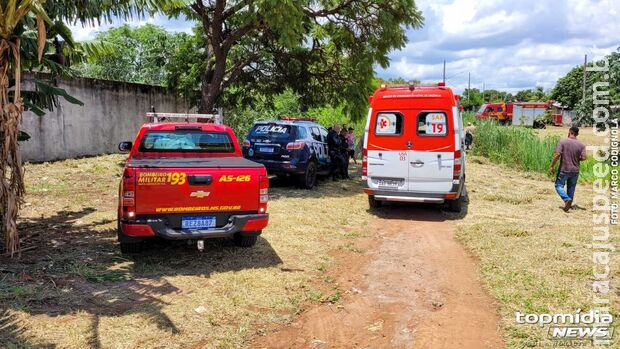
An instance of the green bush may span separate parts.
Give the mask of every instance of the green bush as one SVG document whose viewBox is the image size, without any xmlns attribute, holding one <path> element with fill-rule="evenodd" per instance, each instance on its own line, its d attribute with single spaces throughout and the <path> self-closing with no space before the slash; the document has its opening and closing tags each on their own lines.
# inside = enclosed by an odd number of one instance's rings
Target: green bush
<svg viewBox="0 0 620 349">
<path fill-rule="evenodd" d="M 470 123 L 474 124 L 478 122 L 476 122 L 475 112 L 467 111 L 463 111 L 462 113 L 463 123 L 466 127 L 468 123 Z"/>
<path fill-rule="evenodd" d="M 490 121 L 479 123 L 475 131 L 473 151 L 475 155 L 480 155 L 486 157 L 492 161 L 498 163 L 506 164 L 524 170 L 537 172 L 547 174 L 555 149 L 560 137 L 558 136 L 548 136 L 541 140 L 536 134 L 533 129 L 520 127 L 511 127 L 499 126 L 497 123 Z M 596 161 L 591 157 L 581 163 L 580 174 L 580 181 L 585 182 L 590 182 L 594 180 L 593 167 Z"/>
</svg>

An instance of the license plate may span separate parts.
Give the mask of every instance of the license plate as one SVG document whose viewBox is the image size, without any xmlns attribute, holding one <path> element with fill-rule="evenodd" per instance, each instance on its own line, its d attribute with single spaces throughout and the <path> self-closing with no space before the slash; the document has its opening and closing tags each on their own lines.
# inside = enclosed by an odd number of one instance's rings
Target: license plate
<svg viewBox="0 0 620 349">
<path fill-rule="evenodd" d="M 209 217 L 192 217 L 182 218 L 182 229 L 196 230 L 203 229 L 207 229 L 216 227 L 216 217 L 211 216 Z"/>
<path fill-rule="evenodd" d="M 272 153 L 274 152 L 274 148 L 272 147 L 259 147 L 259 152 L 268 153 Z"/>
<path fill-rule="evenodd" d="M 398 180 L 386 179 L 375 179 L 374 181 L 377 185 L 378 187 L 385 188 L 397 188 L 401 186 L 402 182 L 403 181 Z"/>
</svg>

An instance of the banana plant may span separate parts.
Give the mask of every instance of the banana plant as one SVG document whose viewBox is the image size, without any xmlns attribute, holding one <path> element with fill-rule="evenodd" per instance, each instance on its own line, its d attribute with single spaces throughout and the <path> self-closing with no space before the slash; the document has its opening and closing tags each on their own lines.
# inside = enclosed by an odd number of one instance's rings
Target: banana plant
<svg viewBox="0 0 620 349">
<path fill-rule="evenodd" d="M 3 241 L 4 249 L 12 256 L 20 251 L 20 243 L 16 220 L 25 192 L 22 163 L 19 152 L 19 140 L 28 139 L 28 135 L 19 130 L 24 110 L 28 109 L 40 115 L 56 106 L 58 95 L 73 103 L 82 103 L 70 96 L 64 91 L 40 79 L 29 79 L 34 89 L 23 91 L 21 73 L 25 69 L 37 72 L 45 72 L 57 76 L 70 76 L 74 73 L 67 65 L 66 58 L 76 61 L 105 50 L 105 44 L 101 43 L 80 44 L 74 42 L 66 23 L 74 23 L 91 24 L 105 22 L 111 22 L 113 18 L 129 18 L 143 16 L 160 11 L 169 11 L 189 6 L 191 0 L 58 0 L 46 2 L 45 0 L 0 0 L 0 234 L 4 237 Z"/>
<path fill-rule="evenodd" d="M 36 59 L 41 62 L 46 40 L 46 24 L 53 23 L 43 8 L 44 1 L 34 0 L 0 0 L 0 149 L 0 230 L 3 234 L 5 250 L 12 256 L 19 248 L 19 239 L 16 221 L 19 208 L 22 202 L 25 191 L 23 177 L 24 173 L 19 152 L 18 140 L 20 133 L 18 128 L 21 122 L 24 106 L 21 94 L 21 35 L 25 30 L 32 29 L 37 31 L 36 46 Z M 9 82 L 11 78 L 15 82 L 12 91 L 12 98 L 9 98 Z"/>
</svg>

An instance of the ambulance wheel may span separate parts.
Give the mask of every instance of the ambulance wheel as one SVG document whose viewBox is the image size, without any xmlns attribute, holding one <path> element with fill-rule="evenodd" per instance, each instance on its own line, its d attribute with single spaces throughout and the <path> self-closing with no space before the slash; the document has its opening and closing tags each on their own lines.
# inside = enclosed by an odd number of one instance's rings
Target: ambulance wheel
<svg viewBox="0 0 620 349">
<path fill-rule="evenodd" d="M 378 200 L 375 199 L 374 195 L 368 195 L 368 199 L 369 205 L 371 209 L 378 208 L 379 208 L 382 206 L 382 202 Z"/>
<path fill-rule="evenodd" d="M 463 196 L 462 198 L 462 195 L 459 199 L 453 200 L 449 200 L 447 204 L 448 204 L 448 210 L 452 212 L 460 213 L 462 209 Z"/>
<path fill-rule="evenodd" d="M 233 237 L 235 245 L 245 248 L 254 246 L 256 244 L 258 235 L 250 236 L 243 236 L 237 233 Z"/>
<path fill-rule="evenodd" d="M 300 175 L 298 179 L 300 187 L 304 189 L 311 189 L 315 186 L 316 182 L 317 174 L 317 167 L 316 162 L 312 161 L 308 163 L 306 170 L 304 174 Z"/>
</svg>

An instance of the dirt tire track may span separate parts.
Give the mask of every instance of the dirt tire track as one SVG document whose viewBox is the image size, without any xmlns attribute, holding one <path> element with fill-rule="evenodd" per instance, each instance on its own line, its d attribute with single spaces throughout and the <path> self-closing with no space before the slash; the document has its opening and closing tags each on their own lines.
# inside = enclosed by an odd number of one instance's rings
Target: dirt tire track
<svg viewBox="0 0 620 349">
<path fill-rule="evenodd" d="M 383 218 L 377 218 L 369 228 L 371 237 L 360 243 L 369 249 L 367 253 L 354 256 L 350 253 L 340 256 L 336 272 L 340 286 L 349 290 L 337 305 L 322 305 L 305 312 L 298 320 L 256 340 L 251 347 L 264 348 L 367 348 L 460 349 L 504 348 L 504 343 L 499 331 L 499 318 L 494 302 L 481 285 L 474 260 L 454 238 L 454 223 L 434 208 L 429 209 L 406 206 L 395 206 L 378 212 Z"/>
</svg>

